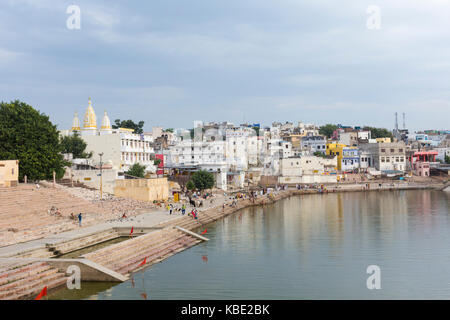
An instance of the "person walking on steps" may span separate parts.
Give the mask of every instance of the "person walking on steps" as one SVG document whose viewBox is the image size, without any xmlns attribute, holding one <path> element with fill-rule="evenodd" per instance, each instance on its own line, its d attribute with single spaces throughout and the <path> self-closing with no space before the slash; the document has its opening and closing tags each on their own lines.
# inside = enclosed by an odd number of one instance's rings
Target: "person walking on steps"
<svg viewBox="0 0 450 320">
<path fill-rule="evenodd" d="M 80 212 L 78 216 L 79 226 L 80 228 L 82 225 L 82 213 Z"/>
</svg>

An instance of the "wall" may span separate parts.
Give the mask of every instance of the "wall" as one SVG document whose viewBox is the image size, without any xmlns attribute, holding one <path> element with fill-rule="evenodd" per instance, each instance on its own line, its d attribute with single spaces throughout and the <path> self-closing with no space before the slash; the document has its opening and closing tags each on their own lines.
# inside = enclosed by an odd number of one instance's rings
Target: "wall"
<svg viewBox="0 0 450 320">
<path fill-rule="evenodd" d="M 100 170 L 71 170 L 71 174 L 73 174 L 73 181 L 82 183 L 88 186 L 93 188 L 100 189 Z M 102 169 L 102 176 L 103 192 L 112 193 L 114 192 L 115 181 L 118 177 L 118 170 L 112 169 Z"/>
<path fill-rule="evenodd" d="M 279 177 L 279 183 L 282 184 L 296 184 L 323 183 L 337 183 L 337 177 L 338 176 L 334 175 L 313 174 L 309 175 L 304 175 L 300 177 Z"/>
<path fill-rule="evenodd" d="M 0 187 L 6 187 L 17 186 L 18 182 L 18 176 L 19 166 L 18 168 L 19 161 L 17 160 L 3 160 L 5 161 L 0 161 Z"/>
<path fill-rule="evenodd" d="M 164 201 L 168 199 L 169 195 L 168 181 L 167 178 L 158 178 L 156 179 L 129 179 L 117 180 L 115 181 L 114 194 L 117 197 L 129 198 L 137 200 L 146 201 L 152 201 L 156 200 L 160 201 Z"/>
<path fill-rule="evenodd" d="M 110 135 L 90 136 L 82 136 L 82 139 L 87 143 L 86 152 L 93 152 L 93 156 L 92 159 L 94 163 L 100 163 L 99 153 L 104 153 L 102 160 L 104 163 L 111 159 L 113 168 L 120 169 L 122 162 L 121 157 L 122 153 L 121 148 L 121 139 L 120 134 L 108 134 Z"/>
</svg>

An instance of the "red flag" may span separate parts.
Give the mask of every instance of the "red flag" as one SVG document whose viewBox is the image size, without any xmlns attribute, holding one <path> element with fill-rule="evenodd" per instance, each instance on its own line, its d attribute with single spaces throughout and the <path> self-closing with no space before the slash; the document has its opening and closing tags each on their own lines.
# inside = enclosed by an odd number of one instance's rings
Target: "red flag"
<svg viewBox="0 0 450 320">
<path fill-rule="evenodd" d="M 202 235 L 207 233 L 207 229 L 206 229 L 200 234 Z"/>
<path fill-rule="evenodd" d="M 130 234 L 130 237 L 133 233 L 134 227 L 132 226 Z"/>
<path fill-rule="evenodd" d="M 146 256 L 144 259 L 139 266 L 139 267 L 145 265 L 146 263 Z"/>
<path fill-rule="evenodd" d="M 40 300 L 43 296 L 47 296 L 47 286 L 46 286 L 35 299 L 36 300 Z"/>
</svg>

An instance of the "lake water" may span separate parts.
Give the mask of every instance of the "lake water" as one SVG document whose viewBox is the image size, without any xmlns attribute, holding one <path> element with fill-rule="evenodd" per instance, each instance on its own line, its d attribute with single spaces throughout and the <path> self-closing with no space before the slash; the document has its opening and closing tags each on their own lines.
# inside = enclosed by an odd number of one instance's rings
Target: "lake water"
<svg viewBox="0 0 450 320">
<path fill-rule="evenodd" d="M 56 299 L 293 299 L 450 299 L 450 192 L 421 191 L 408 191 L 364 192 L 295 196 L 264 207 L 256 207 L 244 209 L 207 227 L 210 241 L 202 243 L 134 275 L 131 280 L 120 284 L 92 283 L 83 283 L 81 290 L 64 290 L 49 298 Z M 381 271 L 381 289 L 368 290 L 366 283 L 368 277 L 367 270 L 368 265 L 378 265 Z"/>
</svg>

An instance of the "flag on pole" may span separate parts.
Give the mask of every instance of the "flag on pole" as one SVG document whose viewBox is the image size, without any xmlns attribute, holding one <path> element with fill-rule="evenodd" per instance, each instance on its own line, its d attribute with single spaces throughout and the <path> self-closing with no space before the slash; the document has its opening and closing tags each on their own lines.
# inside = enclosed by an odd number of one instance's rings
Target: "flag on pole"
<svg viewBox="0 0 450 320">
<path fill-rule="evenodd" d="M 42 297 L 47 296 L 47 286 L 45 286 L 43 290 L 40 293 L 35 299 L 36 300 L 40 300 Z"/>
<path fill-rule="evenodd" d="M 146 260 L 147 257 L 144 258 L 144 259 L 139 266 L 139 267 L 145 265 L 147 261 Z"/>
<path fill-rule="evenodd" d="M 200 234 L 202 235 L 207 233 L 207 229 L 206 229 Z"/>
<path fill-rule="evenodd" d="M 130 232 L 130 235 L 129 236 L 131 237 L 133 233 L 134 229 L 133 225 Z"/>
</svg>

